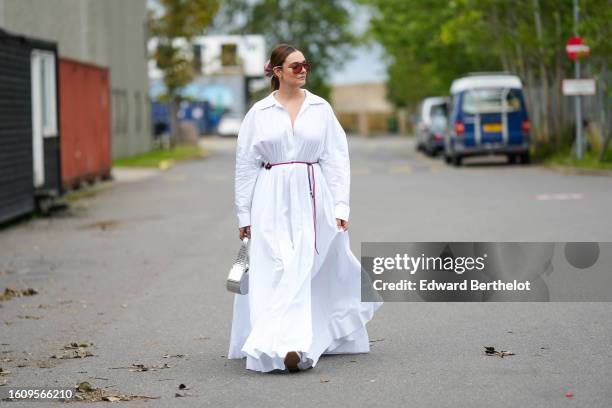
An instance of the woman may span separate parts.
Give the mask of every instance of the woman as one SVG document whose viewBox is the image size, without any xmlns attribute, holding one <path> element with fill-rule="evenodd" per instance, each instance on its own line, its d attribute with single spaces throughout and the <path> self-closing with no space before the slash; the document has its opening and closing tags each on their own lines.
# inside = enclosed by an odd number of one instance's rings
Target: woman
<svg viewBox="0 0 612 408">
<path fill-rule="evenodd" d="M 383 302 L 361 303 L 361 266 L 351 251 L 348 236 L 350 169 L 346 136 L 331 107 L 324 99 L 302 88 L 311 67 L 299 50 L 287 44 L 279 44 L 272 51 L 266 70 L 267 76 L 271 76 L 272 93 L 255 103 L 245 116 L 237 139 L 235 178 L 235 203 L 239 226 L 239 237 L 249 236 L 250 240 L 249 290 L 247 295 L 235 295 L 232 327 L 228 358 L 246 358 L 246 369 L 264 372 L 279 370 L 294 372 L 314 367 L 322 354 L 353 353 L 369 353 L 369 340 L 365 326 Z"/>
</svg>

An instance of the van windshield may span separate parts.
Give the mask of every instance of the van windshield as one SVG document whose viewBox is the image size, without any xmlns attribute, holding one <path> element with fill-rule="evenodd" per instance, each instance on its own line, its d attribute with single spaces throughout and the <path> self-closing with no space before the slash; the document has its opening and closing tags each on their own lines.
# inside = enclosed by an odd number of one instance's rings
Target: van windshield
<svg viewBox="0 0 612 408">
<path fill-rule="evenodd" d="M 447 108 L 446 104 L 441 104 L 437 105 L 432 105 L 431 109 L 430 110 L 430 117 L 442 116 L 445 117 L 447 116 Z"/>
<path fill-rule="evenodd" d="M 463 111 L 468 114 L 483 113 L 489 113 L 502 112 L 504 103 L 503 99 L 505 94 L 506 104 L 506 111 L 510 112 L 522 110 L 521 101 L 518 95 L 518 90 L 512 89 L 492 88 L 490 89 L 479 89 L 466 92 L 463 102 Z"/>
</svg>

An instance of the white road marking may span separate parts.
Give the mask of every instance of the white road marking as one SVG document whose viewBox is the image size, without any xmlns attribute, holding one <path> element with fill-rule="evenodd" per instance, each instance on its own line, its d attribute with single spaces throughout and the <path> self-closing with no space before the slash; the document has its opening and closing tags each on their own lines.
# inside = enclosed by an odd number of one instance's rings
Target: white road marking
<svg viewBox="0 0 612 408">
<path fill-rule="evenodd" d="M 411 173 L 412 169 L 412 166 L 408 165 L 403 165 L 405 166 L 393 166 L 389 169 L 389 173 L 393 174 L 404 173 L 402 174 L 407 174 Z"/>
<path fill-rule="evenodd" d="M 581 193 L 555 193 L 551 194 L 539 194 L 535 196 L 535 199 L 540 201 L 557 200 L 579 200 L 584 198 L 584 195 Z"/>
</svg>

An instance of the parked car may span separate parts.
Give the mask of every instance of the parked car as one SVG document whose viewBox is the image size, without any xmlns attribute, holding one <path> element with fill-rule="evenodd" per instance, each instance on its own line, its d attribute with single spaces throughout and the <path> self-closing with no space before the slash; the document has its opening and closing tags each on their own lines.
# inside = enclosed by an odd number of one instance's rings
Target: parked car
<svg viewBox="0 0 612 408">
<path fill-rule="evenodd" d="M 482 155 L 506 155 L 510 162 L 528 163 L 530 159 L 529 153 L 530 139 L 530 124 L 523 93 L 521 80 L 516 75 L 502 74 L 478 74 L 456 79 L 451 86 L 451 99 L 448 130 L 445 139 L 445 158 L 447 162 L 460 166 L 464 157 Z"/>
<path fill-rule="evenodd" d="M 235 114 L 224 114 L 221 118 L 218 125 L 217 131 L 218 135 L 223 136 L 230 136 L 237 137 L 243 118 L 242 116 Z"/>
<path fill-rule="evenodd" d="M 447 127 L 447 108 L 449 100 L 447 97 L 428 97 L 421 102 L 417 110 L 418 114 L 415 123 L 416 150 L 424 152 L 429 155 L 434 156 L 440 151 L 444 151 L 444 137 Z"/>
</svg>

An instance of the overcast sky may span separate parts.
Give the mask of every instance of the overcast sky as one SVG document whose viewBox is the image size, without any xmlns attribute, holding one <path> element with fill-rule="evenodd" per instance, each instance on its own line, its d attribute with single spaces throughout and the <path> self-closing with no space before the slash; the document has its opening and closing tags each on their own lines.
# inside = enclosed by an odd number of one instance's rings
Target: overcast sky
<svg viewBox="0 0 612 408">
<path fill-rule="evenodd" d="M 383 50 L 380 45 L 375 44 L 370 47 L 361 47 L 355 51 L 355 58 L 347 63 L 342 69 L 332 73 L 331 80 L 331 84 L 348 84 L 362 82 L 383 82 L 386 78 L 386 66 L 382 60 Z"/>
<path fill-rule="evenodd" d="M 332 73 L 331 80 L 331 84 L 346 84 L 362 82 L 383 82 L 386 78 L 386 66 L 383 60 L 384 50 L 377 42 L 372 44 L 355 49 L 353 53 L 355 56 L 353 60 L 348 61 L 342 69 Z M 361 34 L 367 29 L 371 12 L 369 8 L 365 6 L 357 5 L 351 2 L 353 6 L 351 12 L 354 17 L 352 28 L 356 34 Z"/>
</svg>

